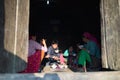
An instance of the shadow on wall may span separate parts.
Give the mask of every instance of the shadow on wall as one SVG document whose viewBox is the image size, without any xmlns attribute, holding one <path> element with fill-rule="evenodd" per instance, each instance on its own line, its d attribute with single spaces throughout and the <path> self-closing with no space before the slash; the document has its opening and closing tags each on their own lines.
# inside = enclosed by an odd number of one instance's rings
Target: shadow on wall
<svg viewBox="0 0 120 80">
<path fill-rule="evenodd" d="M 4 0 L 0 0 L 0 73 L 15 73 L 15 72 L 23 70 L 26 66 L 26 62 L 19 57 L 15 55 L 12 53 L 11 53 L 4 49 L 4 29 L 5 31 L 4 27 L 4 23 L 5 25 L 4 21 L 5 19 L 5 17 L 4 13 L 5 15 L 4 11 L 5 13 L 4 8 Z M 13 46 L 15 45 L 11 45 L 11 47 Z"/>
</svg>

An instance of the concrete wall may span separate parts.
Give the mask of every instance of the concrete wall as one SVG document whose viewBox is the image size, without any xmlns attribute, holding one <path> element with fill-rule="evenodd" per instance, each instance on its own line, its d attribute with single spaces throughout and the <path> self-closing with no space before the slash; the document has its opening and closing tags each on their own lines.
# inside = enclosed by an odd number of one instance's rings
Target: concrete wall
<svg viewBox="0 0 120 80">
<path fill-rule="evenodd" d="M 2 37 L 0 43 L 1 41 L 2 45 L 0 45 L 2 49 L 1 51 L 0 49 L 0 54 L 1 54 L 0 56 L 2 61 L 0 61 L 0 72 L 3 73 L 12 73 L 17 72 L 22 70 L 26 67 L 28 51 L 28 42 L 29 26 L 29 0 L 0 0 L 1 1 L 0 4 L 2 5 L 0 5 L 2 9 L 0 9 L 2 13 L 3 14 L 0 14 L 1 15 L 4 15 L 4 17 L 2 16 L 2 17 L 0 16 L 1 21 L 0 26 L 1 24 L 0 29 L 2 34 L 0 34 L 0 37 Z M 3 21 L 4 23 L 4 24 L 2 23 Z"/>
<path fill-rule="evenodd" d="M 103 67 L 117 70 L 120 70 L 120 63 L 119 65 L 120 61 L 120 36 L 119 38 L 120 34 L 120 13 L 119 15 L 120 8 L 119 3 L 120 5 L 120 0 L 101 0 L 101 33 L 102 37 L 101 35 L 102 45 L 102 62 Z"/>
<path fill-rule="evenodd" d="M 54 73 L 41 73 L 27 74 L 1 74 L 0 76 L 0 80 L 120 80 L 120 75 L 119 77 L 120 73 L 120 72 L 91 72 L 89 73 L 90 72 L 86 73 L 82 72 L 84 73 L 77 72 L 79 73 L 74 73 L 60 72 L 54 72 L 56 73 L 52 72 Z"/>
</svg>

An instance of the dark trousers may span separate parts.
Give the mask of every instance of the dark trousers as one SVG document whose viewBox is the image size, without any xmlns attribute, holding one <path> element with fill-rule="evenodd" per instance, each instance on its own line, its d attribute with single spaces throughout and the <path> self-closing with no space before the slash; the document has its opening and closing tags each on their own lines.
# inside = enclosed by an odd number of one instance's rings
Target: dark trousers
<svg viewBox="0 0 120 80">
<path fill-rule="evenodd" d="M 42 59 L 41 65 L 39 69 L 41 70 L 39 71 L 42 71 L 46 65 L 47 62 L 51 62 L 49 64 L 53 63 L 57 63 L 57 60 L 55 60 L 52 58 L 43 58 L 43 61 Z"/>
</svg>

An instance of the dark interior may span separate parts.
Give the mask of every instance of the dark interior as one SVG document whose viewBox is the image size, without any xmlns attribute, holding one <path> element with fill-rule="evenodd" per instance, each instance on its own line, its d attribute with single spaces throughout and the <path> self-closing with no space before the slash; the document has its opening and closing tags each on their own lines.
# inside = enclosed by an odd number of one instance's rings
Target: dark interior
<svg viewBox="0 0 120 80">
<path fill-rule="evenodd" d="M 101 29 L 100 26 L 100 2 L 99 0 L 32 0 L 30 2 L 30 16 L 29 33 L 32 34 L 36 34 L 40 40 L 40 38 L 46 38 L 48 46 L 50 45 L 51 40 L 56 39 L 59 41 L 59 47 L 64 50 L 65 49 L 71 44 L 76 44 L 82 42 L 81 39 L 82 34 L 87 31 L 88 32 L 92 33 L 99 41 L 99 43 L 101 39 L 100 38 Z M 47 2 L 47 1 L 48 1 L 48 5 Z"/>
</svg>

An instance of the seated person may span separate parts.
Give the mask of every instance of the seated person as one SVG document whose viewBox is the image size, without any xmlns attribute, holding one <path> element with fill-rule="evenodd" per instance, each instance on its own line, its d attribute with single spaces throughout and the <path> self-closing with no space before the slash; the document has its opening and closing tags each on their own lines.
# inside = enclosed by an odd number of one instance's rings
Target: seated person
<svg viewBox="0 0 120 80">
<path fill-rule="evenodd" d="M 73 46 L 69 46 L 69 48 L 65 50 L 63 55 L 65 59 L 65 60 L 69 66 L 70 67 L 74 67 L 73 64 L 74 66 L 74 62 L 76 55 L 76 54 L 73 49 Z"/>
<path fill-rule="evenodd" d="M 88 51 L 89 54 L 91 58 L 91 65 L 90 66 L 91 68 L 99 70 L 101 67 L 101 59 L 100 48 L 97 44 L 97 43 L 85 36 L 83 36 L 82 39 L 83 40 L 85 44 L 84 43 L 84 48 L 87 52 Z"/>
<path fill-rule="evenodd" d="M 58 41 L 52 41 L 51 47 L 50 45 L 48 48 L 47 55 L 44 57 L 46 58 L 49 63 L 50 61 L 49 65 L 52 66 L 52 63 L 56 63 L 55 64 L 58 68 L 60 63 L 61 66 L 62 65 L 66 64 L 64 62 L 64 58 L 61 50 L 59 51 L 58 45 Z"/>
<path fill-rule="evenodd" d="M 59 53 L 58 45 L 58 41 L 52 41 L 51 46 L 50 45 L 47 49 L 47 52 L 46 52 L 42 61 L 41 66 L 39 71 L 42 72 L 40 71 L 44 71 L 44 67 L 47 65 L 48 65 L 49 62 L 49 65 L 54 62 L 57 62 L 59 59 L 58 51 Z"/>
<path fill-rule="evenodd" d="M 28 49 L 29 47 L 28 52 L 28 57 L 27 61 L 28 59 L 27 66 L 23 71 L 17 72 L 20 73 L 34 73 L 38 72 L 40 65 L 41 54 L 41 50 L 44 50 L 42 51 L 47 52 L 47 49 L 46 40 L 44 39 L 41 40 L 42 45 L 38 42 L 36 40 L 36 35 L 31 35 L 29 41 L 29 45 Z"/>
<path fill-rule="evenodd" d="M 78 66 L 81 67 L 82 67 L 83 71 L 86 72 L 87 72 L 86 64 L 87 65 L 86 63 L 88 62 L 90 65 L 91 61 L 91 58 L 88 51 L 84 48 L 85 47 L 81 45 L 77 45 L 80 50 L 78 53 Z"/>
<path fill-rule="evenodd" d="M 62 50 L 59 51 L 60 57 L 59 55 L 60 60 L 59 58 L 60 61 L 60 64 L 63 65 L 65 65 L 65 58 L 64 58 Z"/>
</svg>

